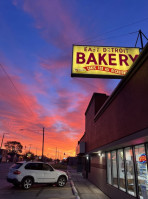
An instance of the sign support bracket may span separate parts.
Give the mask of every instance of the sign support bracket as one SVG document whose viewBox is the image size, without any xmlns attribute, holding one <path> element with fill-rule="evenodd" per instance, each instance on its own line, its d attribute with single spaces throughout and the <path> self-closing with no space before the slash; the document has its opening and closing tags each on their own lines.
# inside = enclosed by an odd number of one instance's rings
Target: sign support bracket
<svg viewBox="0 0 148 199">
<path fill-rule="evenodd" d="M 139 37 L 140 37 L 141 44 L 141 48 L 139 49 L 143 49 L 143 38 L 141 37 L 145 37 L 145 38 L 148 42 L 148 39 L 145 35 L 141 30 L 140 28 L 138 35 L 135 45 L 135 47 L 136 47 Z"/>
</svg>

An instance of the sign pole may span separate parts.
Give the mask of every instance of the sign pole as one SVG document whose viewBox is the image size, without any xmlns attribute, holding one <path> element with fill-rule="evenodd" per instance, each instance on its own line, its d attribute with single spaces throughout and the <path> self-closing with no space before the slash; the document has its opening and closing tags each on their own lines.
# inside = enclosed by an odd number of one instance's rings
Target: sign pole
<svg viewBox="0 0 148 199">
<path fill-rule="evenodd" d="M 136 47 L 139 37 L 140 35 L 141 47 L 142 51 L 144 46 L 143 45 L 143 38 L 142 37 L 143 35 L 148 42 L 148 39 L 141 30 L 140 28 L 138 35 L 135 46 Z"/>
</svg>

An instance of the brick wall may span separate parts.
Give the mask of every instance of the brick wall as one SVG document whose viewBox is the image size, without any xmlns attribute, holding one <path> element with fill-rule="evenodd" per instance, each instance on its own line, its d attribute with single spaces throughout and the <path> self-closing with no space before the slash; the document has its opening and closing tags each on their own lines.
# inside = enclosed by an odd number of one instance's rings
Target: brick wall
<svg viewBox="0 0 148 199">
<path fill-rule="evenodd" d="M 98 95 L 93 97 L 87 109 L 85 118 L 86 124 L 86 130 L 85 128 L 86 133 L 85 137 L 86 145 L 86 151 L 88 152 L 95 149 L 132 134 L 137 132 L 143 129 L 148 128 L 148 124 L 147 120 L 148 116 L 148 57 L 142 63 L 142 65 L 134 74 L 131 78 L 129 78 L 128 82 L 123 85 L 115 96 L 113 100 L 99 117 L 94 122 L 95 111 L 96 106 L 98 110 L 103 103 L 103 97 L 105 102 L 106 98 L 107 100 L 107 96 Z"/>
</svg>

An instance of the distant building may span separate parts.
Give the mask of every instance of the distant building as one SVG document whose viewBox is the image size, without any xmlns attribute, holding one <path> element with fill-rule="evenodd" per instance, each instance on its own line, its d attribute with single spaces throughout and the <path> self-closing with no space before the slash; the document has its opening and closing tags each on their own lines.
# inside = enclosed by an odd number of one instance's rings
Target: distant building
<svg viewBox="0 0 148 199">
<path fill-rule="evenodd" d="M 148 156 L 148 44 L 146 46 L 139 56 L 126 76 L 121 81 L 110 97 L 103 94 L 99 94 L 95 93 L 92 97 L 85 114 L 85 132 L 82 138 L 79 140 L 77 148 L 77 153 L 83 174 L 87 178 L 102 190 L 108 196 L 113 199 L 131 199 L 137 198 L 144 199 L 148 198 L 148 164 L 147 160 Z"/>
</svg>

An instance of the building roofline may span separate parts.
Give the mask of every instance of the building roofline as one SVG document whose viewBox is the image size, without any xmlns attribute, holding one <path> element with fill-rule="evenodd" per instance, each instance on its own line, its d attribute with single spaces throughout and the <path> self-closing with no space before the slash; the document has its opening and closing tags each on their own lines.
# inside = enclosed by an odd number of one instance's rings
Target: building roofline
<svg viewBox="0 0 148 199">
<path fill-rule="evenodd" d="M 85 131 L 83 135 L 78 142 L 78 145 L 80 141 L 81 143 L 81 140 L 85 137 L 86 133 Z"/>
<path fill-rule="evenodd" d="M 96 95 L 103 95 L 108 96 L 104 93 L 95 93 L 97 92 L 93 93 L 93 94 L 89 103 L 85 112 L 85 116 L 86 115 L 90 107 L 92 102 Z"/>
<path fill-rule="evenodd" d="M 121 90 L 128 82 L 139 69 L 148 56 L 148 42 L 136 60 L 131 67 L 127 73 L 117 86 L 113 92 L 108 98 L 96 114 L 94 118 L 95 122 L 98 119 L 111 103 L 115 98 Z"/>
</svg>

